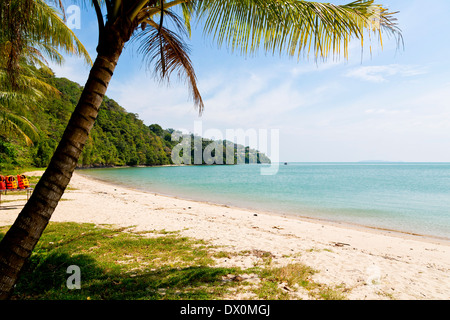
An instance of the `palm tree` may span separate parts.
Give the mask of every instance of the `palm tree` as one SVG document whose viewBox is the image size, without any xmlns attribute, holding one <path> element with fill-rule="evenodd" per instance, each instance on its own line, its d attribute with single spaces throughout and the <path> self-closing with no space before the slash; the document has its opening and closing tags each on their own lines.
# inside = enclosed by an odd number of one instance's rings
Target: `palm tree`
<svg viewBox="0 0 450 320">
<path fill-rule="evenodd" d="M 219 46 L 226 45 L 245 54 L 255 53 L 259 50 L 275 53 L 285 53 L 291 56 L 313 53 L 317 59 L 325 59 L 331 55 L 338 55 L 342 49 L 345 57 L 351 39 L 356 38 L 362 41 L 368 33 L 377 33 L 380 41 L 383 32 L 399 35 L 394 16 L 380 5 L 375 5 L 373 0 L 358 0 L 346 5 L 337 5 L 295 0 L 174 0 L 170 1 L 144 0 L 91 0 L 97 16 L 99 31 L 97 55 L 81 96 L 48 167 L 41 178 L 29 200 L 0 244 L 0 298 L 7 298 L 11 293 L 20 271 L 39 239 L 70 180 L 90 131 L 94 124 L 100 106 L 124 46 L 132 37 L 141 43 L 140 51 L 144 53 L 156 74 L 166 81 L 174 71 L 187 82 L 194 102 L 201 113 L 204 105 L 196 83 L 196 77 L 184 43 L 185 35 L 189 36 L 192 21 L 202 22 L 205 33 L 213 38 Z M 102 9 L 107 12 L 105 20 Z"/>
<path fill-rule="evenodd" d="M 45 56 L 49 57 L 53 62 L 61 63 L 63 59 L 59 51 L 63 51 L 67 53 L 80 55 L 84 57 L 87 63 L 93 64 L 85 48 L 72 31 L 66 25 L 59 15 L 57 10 L 46 4 L 44 0 L 3 0 L 0 4 L 0 50 L 2 54 L 0 58 L 1 67 L 5 71 L 9 79 L 8 83 L 13 90 L 19 89 L 17 77 L 20 77 L 22 63 L 30 65 L 46 66 L 46 61 Z M 61 6 L 60 0 L 53 0 L 51 2 Z"/>
<path fill-rule="evenodd" d="M 4 133 L 8 135 L 14 134 L 18 136 L 24 140 L 27 146 L 32 146 L 39 136 L 38 130 L 32 122 L 23 116 L 19 116 L 8 111 L 0 109 L 0 137 Z"/>
<path fill-rule="evenodd" d="M 16 134 L 24 139 L 27 145 L 32 145 L 38 138 L 37 128 L 26 118 L 22 114 L 29 109 L 37 110 L 38 103 L 49 95 L 58 93 L 57 89 L 41 80 L 36 67 L 40 68 L 40 72 L 51 73 L 46 57 L 59 64 L 63 63 L 63 58 L 59 50 L 84 56 L 86 63 L 92 64 L 90 57 L 82 44 L 59 16 L 57 11 L 41 0 L 4 0 L 0 5 L 0 23 L 2 27 L 0 31 L 0 131 L 7 135 Z"/>
<path fill-rule="evenodd" d="M 24 115 L 30 110 L 31 112 L 39 110 L 39 105 L 47 96 L 60 94 L 58 90 L 41 79 L 41 72 L 52 72 L 47 68 L 37 69 L 33 66 L 24 63 L 24 61 L 20 63 L 20 73 L 14 75 L 14 89 L 12 85 L 5 65 L 0 62 L 0 135 L 5 139 L 15 135 L 22 139 L 29 146 L 34 144 L 39 138 L 38 129 Z"/>
</svg>

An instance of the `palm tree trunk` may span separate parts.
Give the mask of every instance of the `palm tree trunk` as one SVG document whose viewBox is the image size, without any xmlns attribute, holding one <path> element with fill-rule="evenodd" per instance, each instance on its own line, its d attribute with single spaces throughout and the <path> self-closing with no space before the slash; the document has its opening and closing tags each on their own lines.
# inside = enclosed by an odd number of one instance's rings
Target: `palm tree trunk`
<svg viewBox="0 0 450 320">
<path fill-rule="evenodd" d="M 104 32 L 100 39 L 97 50 L 98 54 L 90 73 L 82 94 L 50 163 L 37 185 L 32 195 L 3 239 L 0 244 L 0 299 L 8 299 L 11 295 L 22 268 L 39 240 L 70 180 L 90 131 L 94 124 L 102 101 L 125 43 L 129 38 L 131 31 L 124 37 L 123 29 L 118 32 L 111 28 Z"/>
</svg>

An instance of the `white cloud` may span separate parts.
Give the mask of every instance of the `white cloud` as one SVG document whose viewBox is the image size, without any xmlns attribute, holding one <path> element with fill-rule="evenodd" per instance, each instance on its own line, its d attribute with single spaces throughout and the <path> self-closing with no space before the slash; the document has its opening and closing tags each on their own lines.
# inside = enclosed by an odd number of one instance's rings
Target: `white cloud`
<svg viewBox="0 0 450 320">
<path fill-rule="evenodd" d="M 310 63 L 306 63 L 304 62 L 297 66 L 291 69 L 290 71 L 293 76 L 297 76 L 306 74 L 314 72 L 318 72 L 327 71 L 334 68 L 342 65 L 347 62 L 336 60 L 331 59 L 329 60 L 324 62 Z"/>
<path fill-rule="evenodd" d="M 390 64 L 392 65 L 376 66 L 366 66 L 353 69 L 346 73 L 345 76 L 363 80 L 366 81 L 378 83 L 385 82 L 389 81 L 390 78 L 395 76 L 406 77 L 411 77 L 423 74 L 427 73 L 426 72 L 425 68 L 417 66 L 408 65 Z"/>
<path fill-rule="evenodd" d="M 280 73 L 260 71 L 234 78 L 228 75 L 222 74 L 217 76 L 222 79 L 216 90 L 210 91 L 205 100 L 205 112 L 203 118 L 206 121 L 230 128 L 238 127 L 257 128 L 271 128 L 284 126 L 293 119 L 295 114 L 301 110 L 318 104 L 327 97 L 328 84 L 319 84 L 306 86 L 302 85 L 291 76 L 289 71 Z M 277 74 L 276 78 L 273 74 Z"/>
<path fill-rule="evenodd" d="M 373 109 L 366 109 L 365 112 L 367 114 L 389 115 L 395 115 L 408 113 L 411 111 L 409 110 L 391 109 L 379 108 L 375 108 Z"/>
<path fill-rule="evenodd" d="M 63 77 L 75 82 L 81 85 L 85 84 L 89 74 L 90 68 L 84 61 L 82 58 L 74 56 L 65 56 L 63 64 L 59 65 L 49 61 L 49 66 L 57 77 Z"/>
</svg>

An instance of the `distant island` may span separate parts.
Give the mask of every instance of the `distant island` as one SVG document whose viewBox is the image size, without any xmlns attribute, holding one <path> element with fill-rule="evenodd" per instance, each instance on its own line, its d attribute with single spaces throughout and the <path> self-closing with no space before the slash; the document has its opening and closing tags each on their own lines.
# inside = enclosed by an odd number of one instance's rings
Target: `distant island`
<svg viewBox="0 0 450 320">
<path fill-rule="evenodd" d="M 395 161 L 379 160 L 362 160 L 357 162 L 362 163 L 379 163 L 394 162 L 401 162 L 399 161 Z"/>
</svg>

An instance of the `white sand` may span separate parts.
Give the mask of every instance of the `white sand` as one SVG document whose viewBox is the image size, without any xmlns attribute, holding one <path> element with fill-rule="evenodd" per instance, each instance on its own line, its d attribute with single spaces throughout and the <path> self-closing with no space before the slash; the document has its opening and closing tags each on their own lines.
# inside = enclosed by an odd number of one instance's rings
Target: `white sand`
<svg viewBox="0 0 450 320">
<path fill-rule="evenodd" d="M 301 262 L 319 271 L 312 280 L 331 286 L 342 285 L 349 289 L 346 293 L 348 299 L 356 300 L 365 299 L 450 299 L 450 245 L 448 241 L 385 231 L 277 215 L 195 201 L 185 200 L 108 184 L 85 177 L 75 172 L 69 186 L 77 190 L 67 190 L 50 221 L 71 221 L 134 227 L 136 231 L 149 230 L 179 231 L 182 235 L 207 240 L 227 251 L 256 250 L 268 251 L 274 256 L 273 263 L 278 264 Z M 20 211 L 26 196 L 2 195 L 2 200 L 15 198 L 23 200 L 3 203 L 0 211 L 0 225 L 11 225 Z M 251 267 L 256 258 L 238 254 L 235 258 L 221 260 L 220 264 Z M 345 244 L 339 247 L 336 243 Z"/>
</svg>

